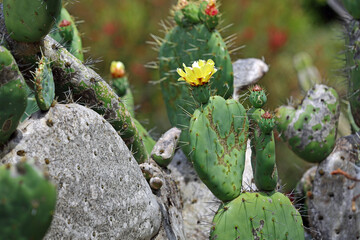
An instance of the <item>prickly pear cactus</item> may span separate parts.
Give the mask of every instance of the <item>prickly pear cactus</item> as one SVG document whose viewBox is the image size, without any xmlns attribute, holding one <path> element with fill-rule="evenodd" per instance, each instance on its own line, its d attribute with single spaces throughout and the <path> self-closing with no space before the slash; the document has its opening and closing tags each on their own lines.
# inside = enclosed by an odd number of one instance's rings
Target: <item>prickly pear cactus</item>
<svg viewBox="0 0 360 240">
<path fill-rule="evenodd" d="M 23 42 L 35 42 L 39 41 L 47 34 L 48 34 L 60 13 L 62 5 L 62 0 L 54 0 L 50 1 L 40 0 L 34 0 L 30 1 L 26 0 L 5 0 L 3 1 L 5 24 L 7 29 L 11 37 L 15 40 Z"/>
<path fill-rule="evenodd" d="M 208 104 L 195 111 L 191 119 L 189 132 L 190 138 L 190 146 L 192 150 L 190 157 L 193 162 L 194 167 L 201 179 L 216 197 L 223 201 L 228 201 L 234 199 L 240 194 L 242 185 L 242 176 L 244 168 L 246 146 L 248 135 L 248 121 L 244 107 L 238 102 L 232 99 L 226 100 L 219 96 L 211 96 Z"/>
<path fill-rule="evenodd" d="M 254 178 L 256 186 L 260 191 L 274 191 L 276 188 L 278 179 L 278 175 L 276 165 L 275 146 L 275 142 L 274 135 L 272 130 L 275 125 L 274 120 L 272 116 L 268 111 L 262 115 L 258 124 L 259 126 L 254 129 L 253 139 L 251 139 L 252 151 L 252 167 L 254 174 Z"/>
<path fill-rule="evenodd" d="M 111 83 L 110 83 L 112 87 L 115 91 L 117 95 L 121 98 L 121 100 L 126 106 L 128 110 L 134 118 L 135 113 L 134 112 L 134 100 L 132 92 L 129 85 L 128 78 L 126 72 L 125 67 L 123 63 L 119 61 L 113 61 L 111 64 L 110 68 L 111 78 L 112 76 Z"/>
<path fill-rule="evenodd" d="M 315 174 L 312 188 L 307 192 L 308 214 L 310 229 L 317 229 L 311 232 L 314 240 L 330 239 L 332 240 L 355 239 L 360 239 L 360 206 L 359 195 L 360 191 L 359 178 L 359 153 L 358 149 L 360 142 L 358 133 L 338 139 L 334 150 L 326 159 L 319 164 Z"/>
<path fill-rule="evenodd" d="M 153 148 L 156 143 L 153 139 L 149 134 L 147 130 L 143 127 L 139 121 L 134 118 L 133 121 L 139 133 L 139 135 L 143 142 L 146 150 L 148 154 L 150 154 Z"/>
<path fill-rule="evenodd" d="M 43 56 L 40 61 L 36 70 L 35 75 L 35 97 L 38 105 L 41 110 L 46 111 L 50 108 L 54 100 L 55 94 L 55 86 L 52 71 L 51 69 L 49 60 L 45 57 Z"/>
<path fill-rule="evenodd" d="M 300 240 L 304 239 L 304 232 L 301 217 L 299 213 L 294 207 L 288 198 L 282 194 L 278 192 L 268 194 L 259 192 L 251 193 L 247 192 L 242 194 L 232 201 L 222 204 L 218 210 L 213 220 L 213 225 L 211 229 L 210 238 L 212 240 L 218 239 L 219 240 L 227 239 L 231 240 L 240 239 L 279 239 L 283 240 L 287 239 Z"/>
<path fill-rule="evenodd" d="M 0 145 L 4 144 L 10 137 L 15 130 L 26 108 L 27 104 L 27 97 L 26 84 L 11 53 L 4 47 L 0 46 L 0 101 L 1 105 L 0 112 Z"/>
<path fill-rule="evenodd" d="M 56 202 L 56 188 L 53 184 L 49 182 L 45 175 L 34 166 L 25 162 L 19 162 L 16 166 L 4 165 L 0 167 L 0 235 L 2 239 L 16 239 L 23 240 L 28 239 L 39 240 L 43 239 L 52 220 Z"/>
<path fill-rule="evenodd" d="M 254 108 L 260 108 L 264 106 L 267 101 L 267 97 L 264 90 L 258 85 L 255 85 L 251 90 L 250 92 L 249 101 Z"/>
<path fill-rule="evenodd" d="M 282 139 L 288 143 L 293 152 L 308 162 L 320 162 L 328 156 L 334 148 L 336 137 L 338 121 L 340 112 L 339 99 L 338 95 L 334 89 L 324 85 L 316 85 L 311 89 L 310 89 L 301 104 L 296 108 L 289 106 L 281 106 L 276 111 L 276 118 L 278 131 L 280 132 Z"/>
<path fill-rule="evenodd" d="M 351 111 L 355 122 L 360 127 L 360 91 L 359 93 L 360 85 L 360 73 L 359 62 L 360 50 L 359 46 L 360 36 L 360 24 L 358 20 L 353 20 L 345 24 L 346 28 L 346 71 L 348 82 L 348 99 L 351 107 Z"/>
<path fill-rule="evenodd" d="M 72 54 L 77 58 L 82 61 L 84 60 L 81 37 L 79 32 L 73 19 L 69 13 L 65 8 L 62 8 L 59 16 L 56 21 L 55 27 L 50 34 L 50 36 L 54 38 L 55 40 L 61 44 Z"/>
<path fill-rule="evenodd" d="M 189 142 L 188 129 L 190 116 L 198 106 L 193 100 L 191 92 L 186 84 L 177 83 L 178 77 L 175 70 L 182 67 L 182 64 L 189 65 L 195 60 L 200 59 L 211 59 L 217 64 L 219 71 L 215 74 L 210 86 L 212 90 L 212 95 L 217 95 L 228 98 L 233 94 L 233 70 L 229 52 L 226 45 L 218 31 L 214 29 L 214 26 L 210 27 L 206 23 L 207 16 L 212 19 L 218 17 L 218 11 L 206 11 L 208 5 L 200 7 L 201 1 L 189 2 L 186 0 L 179 0 L 178 6 L 176 7 L 174 17 L 176 25 L 167 31 L 165 38 L 161 44 L 159 53 L 161 86 L 164 100 L 170 122 L 174 126 L 184 130 L 180 140 L 184 142 Z M 182 149 L 188 154 L 191 150 L 188 144 Z M 213 1 L 211 8 L 216 9 L 215 1 Z"/>
</svg>

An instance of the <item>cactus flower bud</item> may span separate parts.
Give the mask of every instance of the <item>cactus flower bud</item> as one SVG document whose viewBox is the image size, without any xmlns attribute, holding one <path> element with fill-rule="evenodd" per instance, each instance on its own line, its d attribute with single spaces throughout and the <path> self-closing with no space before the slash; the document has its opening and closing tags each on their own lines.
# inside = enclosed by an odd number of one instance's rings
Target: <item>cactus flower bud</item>
<svg viewBox="0 0 360 240">
<path fill-rule="evenodd" d="M 71 25 L 71 22 L 65 19 L 61 21 L 59 25 L 59 27 L 66 27 Z"/>
<path fill-rule="evenodd" d="M 218 9 L 216 8 L 216 4 L 215 0 L 209 0 L 209 2 L 206 8 L 205 13 L 210 16 L 216 16 L 218 13 Z"/>
<path fill-rule="evenodd" d="M 124 76 L 125 74 L 125 67 L 123 63 L 119 61 L 113 61 L 111 64 L 110 71 L 113 78 L 120 78 Z"/>
</svg>

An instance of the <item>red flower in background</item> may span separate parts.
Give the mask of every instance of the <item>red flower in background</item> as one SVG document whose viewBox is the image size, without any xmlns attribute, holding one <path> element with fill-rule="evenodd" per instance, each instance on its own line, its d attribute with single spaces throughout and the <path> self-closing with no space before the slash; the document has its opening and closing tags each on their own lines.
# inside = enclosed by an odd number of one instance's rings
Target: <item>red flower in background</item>
<svg viewBox="0 0 360 240">
<path fill-rule="evenodd" d="M 288 39 L 288 34 L 283 30 L 273 26 L 268 28 L 268 45 L 271 51 L 275 51 L 274 52 L 278 50 L 286 44 Z"/>
<path fill-rule="evenodd" d="M 107 22 L 109 23 L 105 23 L 103 26 L 103 27 L 102 31 L 104 32 L 104 34 L 109 36 L 113 35 L 116 31 L 116 25 L 112 22 Z"/>
</svg>

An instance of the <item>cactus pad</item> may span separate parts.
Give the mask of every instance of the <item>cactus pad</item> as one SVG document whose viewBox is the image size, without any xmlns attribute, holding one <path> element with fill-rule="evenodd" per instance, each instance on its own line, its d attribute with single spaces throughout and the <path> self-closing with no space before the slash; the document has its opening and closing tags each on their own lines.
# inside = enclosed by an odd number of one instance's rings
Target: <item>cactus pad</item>
<svg viewBox="0 0 360 240">
<path fill-rule="evenodd" d="M 1 105 L 0 112 L 0 145 L 5 143 L 9 139 L 11 135 L 16 129 L 19 122 L 26 108 L 27 104 L 27 97 L 26 84 L 11 53 L 4 47 L 0 46 L 0 101 Z"/>
<path fill-rule="evenodd" d="M 43 56 L 40 61 L 36 70 L 35 77 L 35 94 L 36 100 L 38 105 L 41 110 L 46 111 L 50 108 L 54 100 L 55 94 L 55 86 L 52 71 L 50 67 L 50 63 L 48 59 L 47 58 Z"/>
<path fill-rule="evenodd" d="M 0 167 L 0 235 L 2 239 L 16 239 L 23 240 L 28 239 L 39 240 L 43 239 L 52 220 L 53 213 L 55 209 L 56 199 L 56 187 L 48 181 L 44 175 L 33 166 L 25 162 L 19 162 L 16 166 L 4 165 Z"/>
<path fill-rule="evenodd" d="M 5 24 L 8 31 L 13 39 L 18 41 L 27 42 L 36 42 L 41 40 L 44 36 L 48 34 L 60 13 L 62 5 L 62 0 L 54 0 L 50 1 L 42 0 L 4 0 L 3 3 L 4 9 Z"/>
<path fill-rule="evenodd" d="M 244 166 L 246 146 L 248 134 L 248 121 L 244 107 L 238 102 L 234 100 L 224 100 L 221 96 L 210 97 L 209 103 L 194 112 L 190 122 L 190 146 L 192 150 L 190 157 L 199 176 L 216 197 L 223 201 L 232 200 L 240 194 L 242 185 L 242 177 Z"/>
<path fill-rule="evenodd" d="M 300 106 L 296 109 L 290 106 L 283 106 L 277 109 L 276 112 L 277 127 L 282 136 L 283 140 L 287 141 L 291 149 L 300 157 L 309 162 L 319 162 L 326 158 L 331 152 L 335 144 L 340 107 L 339 104 L 338 95 L 334 89 L 323 85 L 316 85 L 308 91 L 307 95 Z"/>
<path fill-rule="evenodd" d="M 277 192 L 272 194 L 258 193 L 243 193 L 232 201 L 221 205 L 216 214 L 213 220 L 213 226 L 211 229 L 210 240 L 238 240 L 263 239 L 300 240 L 304 240 L 304 231 L 300 214 L 294 207 L 288 198 L 282 194 Z"/>
<path fill-rule="evenodd" d="M 78 30 L 74 21 L 68 11 L 64 8 L 62 8 L 61 11 L 60 15 L 57 19 L 55 24 L 56 26 L 50 35 L 52 37 L 58 42 L 64 46 L 67 50 L 77 58 L 82 61 L 84 60 L 82 45 L 82 41 Z"/>
</svg>

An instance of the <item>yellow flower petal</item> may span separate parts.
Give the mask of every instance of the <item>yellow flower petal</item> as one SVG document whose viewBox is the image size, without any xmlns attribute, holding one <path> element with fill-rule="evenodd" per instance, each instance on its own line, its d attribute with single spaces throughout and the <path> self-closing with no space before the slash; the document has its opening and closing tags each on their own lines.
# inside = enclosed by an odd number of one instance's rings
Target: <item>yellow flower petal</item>
<svg viewBox="0 0 360 240">
<path fill-rule="evenodd" d="M 206 84 L 210 80 L 211 76 L 218 70 L 214 67 L 215 64 L 213 60 L 210 59 L 206 61 L 205 60 L 201 60 L 193 62 L 192 67 L 188 67 L 187 68 L 185 64 L 183 64 L 185 72 L 181 69 L 177 69 L 177 73 L 181 76 L 178 81 L 185 81 L 191 85 L 192 86 L 197 86 Z"/>
<path fill-rule="evenodd" d="M 186 75 L 186 74 L 182 69 L 178 68 L 177 67 L 177 72 L 181 77 L 185 77 Z"/>
</svg>

